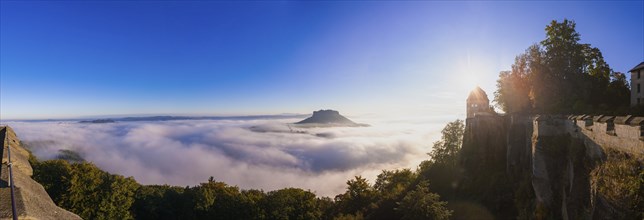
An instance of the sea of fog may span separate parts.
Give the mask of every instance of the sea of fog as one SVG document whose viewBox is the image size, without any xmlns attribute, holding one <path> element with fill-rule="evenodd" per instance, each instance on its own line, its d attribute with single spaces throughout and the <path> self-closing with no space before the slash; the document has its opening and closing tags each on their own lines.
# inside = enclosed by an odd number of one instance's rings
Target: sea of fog
<svg viewBox="0 0 644 220">
<path fill-rule="evenodd" d="M 195 185 L 206 181 L 211 176 L 217 180 L 246 189 L 262 189 L 267 191 L 289 187 L 307 188 L 321 196 L 333 196 L 346 190 L 346 181 L 359 174 L 371 181 L 384 169 L 416 168 L 421 161 L 429 158 L 426 154 L 431 150 L 432 143 L 440 138 L 440 131 L 446 123 L 457 118 L 441 117 L 384 119 L 368 117 L 351 117 L 357 123 L 368 123 L 371 127 L 295 128 L 286 126 L 303 118 L 239 120 L 189 120 L 122 122 L 98 124 L 79 123 L 75 121 L 6 121 L 15 131 L 21 140 L 29 144 L 34 154 L 40 159 L 50 159 L 55 157 L 61 148 L 75 151 L 88 161 L 109 172 L 133 177 L 142 184 L 166 184 L 182 186 Z"/>
</svg>

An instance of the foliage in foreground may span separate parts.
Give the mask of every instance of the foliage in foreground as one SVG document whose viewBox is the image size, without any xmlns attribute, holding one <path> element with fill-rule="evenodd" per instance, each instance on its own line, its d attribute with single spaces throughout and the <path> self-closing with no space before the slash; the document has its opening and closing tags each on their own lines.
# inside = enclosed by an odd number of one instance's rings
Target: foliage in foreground
<svg viewBox="0 0 644 220">
<path fill-rule="evenodd" d="M 182 187 L 163 185 L 139 185 L 133 179 L 107 173 L 90 163 L 78 163 L 72 164 L 63 160 L 49 160 L 34 164 L 34 179 L 43 185 L 56 204 L 77 214 L 86 219 L 364 219 L 379 219 L 371 213 L 380 212 L 397 219 L 416 219 L 422 216 L 436 216 L 432 219 L 444 219 L 451 214 L 437 194 L 430 192 L 426 181 L 415 185 L 417 174 L 409 169 L 385 171 L 379 175 L 373 187 L 365 178 L 357 176 L 352 180 L 347 181 L 347 191 L 339 195 L 333 200 L 326 197 L 318 198 L 312 192 L 296 188 L 288 188 L 267 192 L 259 190 L 241 190 L 237 187 L 210 179 L 206 182 L 194 187 Z M 416 199 L 422 202 L 416 204 Z"/>
<path fill-rule="evenodd" d="M 627 215 L 621 216 L 617 216 L 621 219 L 629 219 L 639 215 L 640 219 L 644 214 L 644 163 L 642 158 L 637 158 L 625 153 L 612 150 L 608 150 L 606 160 L 600 165 L 595 168 L 591 173 L 591 181 L 595 183 L 596 189 L 607 202 L 613 207 L 617 209 L 623 209 L 616 213 L 624 213 Z"/>
<path fill-rule="evenodd" d="M 428 188 L 428 182 L 424 181 L 417 185 L 415 189 L 411 191 L 399 202 L 399 206 L 397 209 L 402 215 L 401 219 L 405 220 L 428 219 L 448 219 L 452 212 L 446 208 L 447 202 L 443 202 L 439 201 L 440 196 L 438 194 L 430 192 Z"/>
<path fill-rule="evenodd" d="M 34 169 L 33 177 L 37 182 L 41 183 L 50 195 L 56 204 L 68 210 L 77 214 L 85 219 L 132 219 L 132 214 L 128 211 L 134 200 L 134 192 L 141 186 L 131 177 L 125 178 L 120 175 L 114 175 L 101 170 L 91 163 L 77 163 L 71 164 L 64 160 L 50 160 L 31 164 Z"/>
</svg>

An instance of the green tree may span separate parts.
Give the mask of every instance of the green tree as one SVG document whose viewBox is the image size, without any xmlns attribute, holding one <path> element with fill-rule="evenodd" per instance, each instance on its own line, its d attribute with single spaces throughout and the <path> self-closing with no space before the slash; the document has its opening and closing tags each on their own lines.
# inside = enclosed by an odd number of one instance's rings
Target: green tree
<svg viewBox="0 0 644 220">
<path fill-rule="evenodd" d="M 247 213 L 243 202 L 242 195 L 238 187 L 233 186 L 229 186 L 225 183 L 216 181 L 211 177 L 206 183 L 202 183 L 197 187 L 191 189 L 194 194 L 195 213 L 198 219 L 243 219 Z"/>
<path fill-rule="evenodd" d="M 408 186 L 412 184 L 416 178 L 416 174 L 409 169 L 403 169 L 401 170 L 392 170 L 394 171 L 383 170 L 381 174 L 378 175 L 373 188 L 377 191 L 379 196 L 383 199 L 393 199 L 397 198 L 400 194 L 404 192 Z"/>
<path fill-rule="evenodd" d="M 630 88 L 628 80 L 626 79 L 626 75 L 620 72 L 611 72 L 610 78 L 611 78 L 610 84 L 608 85 L 607 92 L 607 97 L 608 95 L 607 102 L 608 106 L 617 107 L 621 106 L 626 108 L 630 102 Z"/>
<path fill-rule="evenodd" d="M 432 151 L 428 154 L 431 158 L 434 163 L 447 164 L 447 165 L 456 166 L 458 162 L 458 154 L 462 145 L 463 141 L 463 137 L 465 125 L 464 126 L 463 120 L 458 119 L 452 122 L 449 122 L 441 132 L 442 135 L 441 140 L 434 142 Z"/>
<path fill-rule="evenodd" d="M 579 43 L 581 36 L 575 29 L 577 24 L 573 21 L 565 19 L 561 22 L 553 21 L 545 27 L 546 37 L 539 45 L 534 45 L 530 47 L 516 58 L 511 71 L 502 71 L 497 82 L 497 90 L 495 94 L 495 102 L 507 113 L 533 112 L 538 113 L 593 113 L 602 112 L 622 106 L 628 106 L 628 85 L 621 80 L 619 73 L 614 73 L 604 59 L 600 50 L 588 44 Z"/>
<path fill-rule="evenodd" d="M 409 189 L 411 187 L 416 183 L 417 173 L 412 171 L 409 169 L 402 169 L 400 170 L 384 170 L 378 175 L 374 184 L 375 202 L 372 204 L 373 210 L 369 210 L 369 212 L 364 214 L 367 219 L 400 219 L 399 213 L 395 211 L 396 204 Z M 359 217 L 357 214 L 355 217 Z M 350 217 L 349 215 L 344 217 Z"/>
<path fill-rule="evenodd" d="M 129 211 L 131 206 L 134 201 L 134 193 L 139 186 L 133 178 L 125 178 L 119 175 L 112 175 L 101 170 L 91 163 L 77 163 L 71 165 L 71 173 L 70 186 L 66 194 L 64 195 L 60 205 L 86 219 L 132 219 L 133 217 Z"/>
<path fill-rule="evenodd" d="M 524 53 L 517 56 L 513 65 L 511 71 L 501 71 L 497 83 L 497 90 L 494 94 L 495 96 L 494 100 L 497 104 L 497 106 L 507 113 L 527 113 L 533 108 L 532 101 L 530 96 L 531 82 L 531 76 L 542 69 L 541 66 L 541 61 L 542 53 L 537 45 L 534 45 L 529 48 Z"/>
<path fill-rule="evenodd" d="M 407 193 L 403 199 L 398 204 L 397 211 L 401 213 L 402 217 L 401 219 L 408 220 L 437 219 L 449 219 L 452 213 L 453 212 L 446 208 L 447 202 L 440 201 L 440 196 L 429 191 L 428 182 L 424 181 L 417 185 L 415 189 Z"/>
<path fill-rule="evenodd" d="M 322 214 L 320 219 L 327 220 L 333 219 L 337 212 L 336 205 L 332 198 L 326 197 L 322 197 L 317 199 L 319 209 L 321 210 Z"/>
<path fill-rule="evenodd" d="M 98 215 L 98 211 L 95 205 L 100 204 L 101 198 L 100 187 L 103 180 L 103 173 L 92 165 L 87 163 L 80 164 L 74 164 L 72 167 L 70 185 L 68 192 L 60 205 L 64 207 L 86 219 L 95 219 L 100 218 Z"/>
<path fill-rule="evenodd" d="M 332 219 L 334 220 L 364 220 L 364 217 L 362 213 L 358 213 L 354 214 L 340 214 L 336 217 Z"/>
<path fill-rule="evenodd" d="M 460 161 L 461 148 L 463 143 L 463 137 L 465 129 L 465 126 L 462 120 L 456 120 L 447 124 L 442 131 L 442 136 L 440 140 L 435 142 L 433 150 L 429 153 L 430 159 L 422 162 L 419 166 L 418 172 L 419 180 L 432 180 L 432 190 L 450 199 L 454 196 L 459 179 L 460 180 L 462 171 Z"/>
<path fill-rule="evenodd" d="M 297 188 L 287 188 L 279 190 L 268 192 L 264 202 L 267 215 L 267 219 L 284 220 L 295 220 L 318 219 L 322 216 L 322 212 L 318 206 L 318 202 L 315 195 L 309 191 L 305 191 Z"/>
<path fill-rule="evenodd" d="M 134 201 L 134 194 L 140 185 L 131 177 L 126 178 L 120 175 L 112 175 L 108 173 L 104 173 L 103 177 L 103 181 L 99 192 L 100 196 L 100 203 L 98 203 L 98 219 L 134 219 L 129 210 Z"/>
<path fill-rule="evenodd" d="M 148 219 L 161 219 L 164 215 L 160 214 L 165 211 L 161 208 L 163 205 L 164 200 L 164 196 L 169 187 L 170 186 L 142 186 L 135 192 L 135 201 L 131 208 L 134 218 L 141 220 Z"/>
<path fill-rule="evenodd" d="M 355 179 L 347 181 L 347 191 L 344 193 L 336 196 L 335 200 L 339 207 L 342 213 L 349 214 L 365 213 L 373 208 L 377 196 L 376 192 L 366 179 L 360 176 L 355 176 Z"/>
<path fill-rule="evenodd" d="M 243 206 L 246 207 L 247 219 L 255 219 L 257 220 L 262 219 L 266 219 L 266 211 L 263 206 L 262 202 L 266 199 L 266 193 L 260 190 L 251 189 L 251 190 L 242 190 L 243 202 Z"/>
<path fill-rule="evenodd" d="M 49 195 L 56 204 L 60 204 L 63 200 L 70 187 L 71 173 L 71 168 L 70 164 L 66 161 L 62 160 L 50 160 L 41 162 L 37 162 L 35 159 L 34 162 L 31 162 L 33 170 L 32 178 L 41 184 L 45 189 Z"/>
<path fill-rule="evenodd" d="M 544 83 L 555 85 L 554 89 L 536 87 L 532 89 L 542 89 L 541 94 L 548 93 L 546 101 L 556 104 L 549 109 L 544 109 L 546 113 L 567 112 L 572 111 L 574 103 L 581 103 L 586 104 L 589 97 L 589 90 L 588 78 L 584 76 L 584 64 L 586 60 L 584 53 L 586 46 L 579 43 L 580 35 L 575 29 L 575 22 L 566 19 L 562 22 L 553 21 L 545 28 L 546 34 L 546 39 L 541 42 L 545 52 L 545 63 L 548 69 L 545 73 L 550 76 L 541 79 L 547 80 Z"/>
<path fill-rule="evenodd" d="M 135 219 L 194 219 L 192 199 L 189 194 L 185 193 L 186 189 L 181 187 L 165 185 L 149 185 L 147 186 L 141 186 L 136 192 L 134 197 L 135 201 L 131 207 L 131 211 Z"/>
</svg>

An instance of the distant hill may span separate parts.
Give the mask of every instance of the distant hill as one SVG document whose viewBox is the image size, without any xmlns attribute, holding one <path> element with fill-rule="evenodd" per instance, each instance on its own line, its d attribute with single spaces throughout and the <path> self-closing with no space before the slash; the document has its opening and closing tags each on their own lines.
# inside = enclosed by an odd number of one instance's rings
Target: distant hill
<svg viewBox="0 0 644 220">
<path fill-rule="evenodd" d="M 107 119 L 103 119 L 89 120 L 79 121 L 79 123 L 103 123 L 126 122 L 151 121 L 163 121 L 186 120 L 248 120 L 271 119 L 281 119 L 296 118 L 301 117 L 304 115 L 292 114 L 281 114 L 279 115 L 259 115 L 237 116 L 155 116 L 135 117 L 113 118 Z"/>
<path fill-rule="evenodd" d="M 97 120 L 91 120 L 81 121 L 78 123 L 114 123 L 115 121 L 111 119 L 95 119 Z"/>
<path fill-rule="evenodd" d="M 339 114 L 339 112 L 334 110 L 320 110 L 318 111 L 314 111 L 312 116 L 294 124 L 301 127 L 303 126 L 310 127 L 354 127 L 367 126 L 369 125 L 356 123 L 345 117 Z"/>
<path fill-rule="evenodd" d="M 60 149 L 59 151 L 58 149 L 58 154 L 56 155 L 56 159 L 66 160 L 67 161 L 71 163 L 78 163 L 85 162 L 85 159 L 77 152 L 72 150 L 64 149 Z"/>
</svg>

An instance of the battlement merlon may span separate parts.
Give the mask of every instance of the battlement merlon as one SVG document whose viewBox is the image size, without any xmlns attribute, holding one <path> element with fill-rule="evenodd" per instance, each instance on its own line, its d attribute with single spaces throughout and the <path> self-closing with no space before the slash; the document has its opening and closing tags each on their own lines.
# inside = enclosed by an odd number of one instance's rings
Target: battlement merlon
<svg viewBox="0 0 644 220">
<path fill-rule="evenodd" d="M 625 116 L 593 115 L 570 115 L 566 116 L 558 115 L 541 115 L 535 117 L 533 121 L 533 128 L 536 134 L 540 136 L 547 136 L 569 134 L 576 137 L 581 136 L 605 148 L 611 148 L 640 155 L 644 155 L 644 117 L 637 117 L 629 115 Z"/>
</svg>

